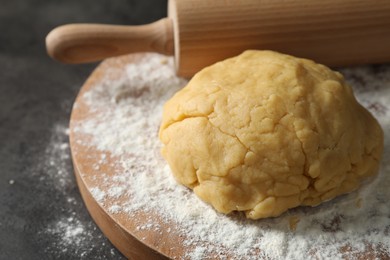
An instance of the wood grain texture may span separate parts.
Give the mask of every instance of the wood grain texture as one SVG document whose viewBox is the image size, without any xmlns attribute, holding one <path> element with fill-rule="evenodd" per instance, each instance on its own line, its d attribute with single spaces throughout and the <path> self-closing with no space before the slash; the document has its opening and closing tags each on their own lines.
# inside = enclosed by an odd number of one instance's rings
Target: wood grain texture
<svg viewBox="0 0 390 260">
<path fill-rule="evenodd" d="M 46 43 L 48 54 L 55 59 L 67 63 L 80 63 L 98 61 L 110 57 L 139 52 L 156 52 L 169 55 L 173 54 L 173 41 L 172 22 L 167 17 L 156 22 L 147 25 L 135 26 L 106 25 L 98 24 L 72 24 L 61 26 L 50 32 L 46 38 Z"/>
<path fill-rule="evenodd" d="M 380 63 L 390 61 L 390 0 L 376 0 L 372 1 L 362 0 L 330 0 L 324 1 L 314 0 L 250 0 L 240 1 L 220 0 L 208 1 L 186 0 L 170 0 L 169 5 L 169 17 L 174 21 L 176 62 L 179 75 L 189 77 L 204 67 L 226 58 L 237 55 L 244 50 L 251 49 L 273 50 L 305 58 L 313 59 L 318 62 L 331 66 L 353 65 L 369 63 Z"/>
</svg>

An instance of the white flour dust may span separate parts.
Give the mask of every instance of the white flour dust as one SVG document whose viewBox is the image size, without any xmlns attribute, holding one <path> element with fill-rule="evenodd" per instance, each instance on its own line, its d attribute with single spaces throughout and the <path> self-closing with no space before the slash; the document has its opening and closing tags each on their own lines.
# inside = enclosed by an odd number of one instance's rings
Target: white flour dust
<svg viewBox="0 0 390 260">
<path fill-rule="evenodd" d="M 68 250 L 70 246 L 74 244 L 78 244 L 80 245 L 83 241 L 84 240 L 83 233 L 85 233 L 85 227 L 76 219 L 72 217 L 68 217 L 68 218 L 61 219 L 60 221 L 56 222 L 53 226 L 48 228 L 47 232 L 52 234 L 61 236 L 61 240 L 59 244 L 59 245 L 62 249 L 63 250 Z"/>
<path fill-rule="evenodd" d="M 106 240 L 103 235 L 89 218 L 83 218 L 83 214 L 78 214 L 85 211 L 84 206 L 80 202 L 80 198 L 76 190 L 76 186 L 70 155 L 68 139 L 69 130 L 64 123 L 58 123 L 53 126 L 51 134 L 45 149 L 38 162 L 31 170 L 31 174 L 35 175 L 39 181 L 39 188 L 43 190 L 44 199 L 40 198 L 43 202 L 46 209 L 45 214 L 46 219 L 42 220 L 45 225 L 37 225 L 37 237 L 45 246 L 43 250 L 48 259 L 60 258 L 65 256 L 71 259 L 104 259 L 112 259 L 119 256 L 116 250 L 110 247 L 105 246 Z M 15 181 L 9 180 L 10 185 L 16 183 Z"/>
<path fill-rule="evenodd" d="M 369 254 L 378 258 L 382 256 L 390 257 L 390 209 L 388 201 L 390 194 L 390 164 L 387 160 L 390 154 L 390 66 L 370 67 L 361 67 L 353 69 L 345 69 L 341 71 L 353 86 L 358 99 L 371 111 L 381 124 L 385 132 L 385 150 L 380 172 L 375 181 L 350 194 L 343 196 L 314 208 L 302 207 L 291 210 L 280 217 L 255 221 L 246 219 L 238 213 L 227 216 L 216 213 L 213 209 L 201 201 L 189 190 L 177 184 L 171 176 L 169 168 L 160 155 L 160 143 L 157 136 L 162 113 L 162 106 L 175 92 L 185 85 L 186 81 L 175 76 L 172 59 L 156 54 L 149 54 L 133 64 L 127 64 L 117 79 L 110 78 L 110 72 L 88 92 L 83 97 L 81 101 L 87 104 L 94 117 L 74 123 L 73 134 L 81 146 L 94 146 L 104 154 L 96 159 L 94 178 L 104 180 L 99 186 L 90 188 L 95 199 L 103 205 L 110 200 L 109 210 L 111 214 L 126 213 L 130 218 L 134 212 L 141 209 L 145 212 L 155 212 L 168 222 L 174 222 L 178 232 L 185 237 L 184 245 L 187 249 L 185 259 L 203 259 L 211 254 L 222 259 L 231 256 L 235 259 L 305 259 L 334 259 L 364 257 Z M 109 176 L 101 170 L 110 155 L 117 157 L 120 164 L 113 176 Z M 159 231 L 159 227 L 146 218 L 144 225 L 138 228 Z M 88 142 L 83 142 L 78 136 L 88 136 Z M 70 235 L 78 232 L 77 226 Z"/>
</svg>

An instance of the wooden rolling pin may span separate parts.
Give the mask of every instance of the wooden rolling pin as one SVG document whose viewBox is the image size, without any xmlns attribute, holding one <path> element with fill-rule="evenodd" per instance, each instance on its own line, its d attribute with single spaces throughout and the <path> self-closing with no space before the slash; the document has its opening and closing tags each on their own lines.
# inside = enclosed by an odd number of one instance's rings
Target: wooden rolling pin
<svg viewBox="0 0 390 260">
<path fill-rule="evenodd" d="M 190 77 L 204 67 L 218 61 L 238 54 L 247 49 L 268 49 L 311 59 L 330 66 L 340 66 L 373 63 L 390 62 L 390 0 L 215 0 L 170 0 L 168 6 L 168 17 L 151 24 L 138 26 L 122 26 L 87 24 L 77 24 L 61 26 L 50 32 L 46 39 L 48 53 L 55 59 L 68 63 L 79 63 L 95 61 L 109 57 L 136 52 L 157 52 L 175 56 L 176 67 L 178 75 Z"/>
</svg>

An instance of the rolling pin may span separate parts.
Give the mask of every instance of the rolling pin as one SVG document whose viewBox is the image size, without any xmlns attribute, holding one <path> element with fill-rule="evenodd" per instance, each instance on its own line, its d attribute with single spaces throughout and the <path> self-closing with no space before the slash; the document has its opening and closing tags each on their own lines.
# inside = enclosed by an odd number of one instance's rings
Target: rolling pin
<svg viewBox="0 0 390 260">
<path fill-rule="evenodd" d="M 220 0 L 168 0 L 168 17 L 148 25 L 132 26 L 88 24 L 73 24 L 61 26 L 50 32 L 46 39 L 48 53 L 53 58 L 66 63 L 78 63 L 91 62 L 114 56 L 137 52 L 156 52 L 169 55 L 174 55 L 177 74 L 189 78 L 204 67 L 229 57 L 237 55 L 247 49 L 273 50 L 300 57 L 312 59 L 329 66 L 341 66 L 374 63 L 390 62 L 390 0 Z"/>
</svg>

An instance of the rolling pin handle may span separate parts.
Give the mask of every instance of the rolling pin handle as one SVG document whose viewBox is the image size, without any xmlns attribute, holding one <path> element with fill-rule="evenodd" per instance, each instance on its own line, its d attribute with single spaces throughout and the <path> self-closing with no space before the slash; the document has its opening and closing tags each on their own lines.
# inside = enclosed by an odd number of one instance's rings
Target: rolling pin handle
<svg viewBox="0 0 390 260">
<path fill-rule="evenodd" d="M 137 52 L 156 52 L 169 55 L 173 55 L 174 51 L 173 34 L 173 27 L 171 19 L 167 17 L 150 24 L 135 26 L 106 25 L 98 24 L 71 24 L 58 27 L 52 30 L 46 37 L 46 45 L 48 54 L 54 59 L 63 62 L 72 64 L 94 62 L 107 58 Z"/>
</svg>

